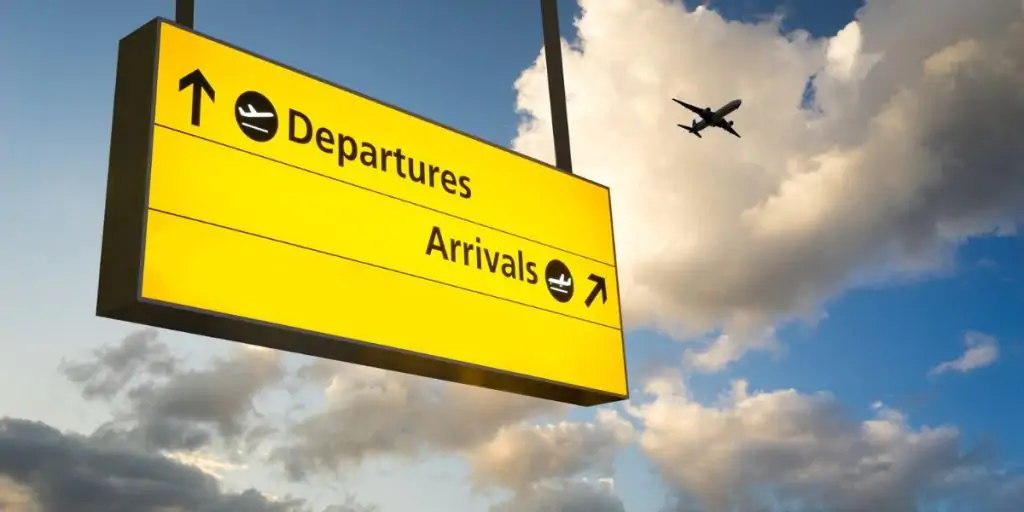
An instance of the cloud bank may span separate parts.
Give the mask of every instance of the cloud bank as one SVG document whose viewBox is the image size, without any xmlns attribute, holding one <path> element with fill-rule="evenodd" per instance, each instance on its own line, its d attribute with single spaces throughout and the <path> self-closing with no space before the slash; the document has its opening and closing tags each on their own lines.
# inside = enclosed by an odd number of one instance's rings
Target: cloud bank
<svg viewBox="0 0 1024 512">
<path fill-rule="evenodd" d="M 780 510 L 847 512 L 861 511 L 974 510 L 1009 512 L 1024 504 L 1024 475 L 1005 474 L 985 452 L 962 452 L 963 439 L 956 427 L 948 426 L 912 428 L 902 412 L 875 403 L 874 417 L 861 422 L 851 420 L 829 393 L 805 394 L 789 389 L 750 392 L 747 382 L 738 380 L 718 404 L 705 405 L 693 400 L 680 376 L 652 378 L 645 391 L 655 399 L 630 410 L 642 423 L 641 448 L 655 464 L 664 481 L 677 489 L 686 506 L 701 505 L 699 510 L 728 511 Z M 952 509 L 939 508 L 946 502 Z"/>
<path fill-rule="evenodd" d="M 1024 30 L 1019 0 L 996 0 L 968 5 L 958 0 L 870 0 L 851 23 L 832 38 L 815 38 L 800 32 L 781 34 L 777 17 L 753 25 L 730 21 L 707 9 L 688 11 L 677 3 L 658 0 L 581 0 L 583 15 L 576 21 L 578 45 L 563 48 L 574 165 L 578 173 L 611 186 L 623 304 L 630 326 L 653 326 L 672 336 L 705 340 L 686 360 L 693 369 L 717 371 L 749 350 L 775 347 L 772 327 L 789 318 L 813 318 L 826 299 L 849 287 L 896 277 L 923 275 L 948 267 L 955 246 L 968 237 L 1013 233 L 1024 211 L 1024 149 L 1017 143 L 1024 132 Z M 541 56 L 517 81 L 517 108 L 525 115 L 513 147 L 521 152 L 554 161 L 544 61 Z M 742 140 L 714 130 L 699 140 L 674 127 L 692 116 L 669 100 L 673 97 L 714 108 L 736 97 L 745 101 L 733 117 Z M 804 101 L 809 81 L 812 99 Z"/>
<path fill-rule="evenodd" d="M 307 358 L 294 370 L 288 370 L 283 353 L 233 344 L 227 357 L 214 358 L 197 367 L 189 365 L 158 338 L 156 330 L 144 329 L 60 366 L 65 377 L 79 386 L 83 397 L 109 406 L 115 418 L 88 436 L 61 433 L 48 426 L 15 419 L 4 420 L 20 428 L 9 441 L 11 449 L 21 449 L 26 464 L 52 455 L 49 447 L 31 442 L 36 431 L 63 445 L 69 458 L 99 451 L 97 458 L 127 457 L 140 467 L 181 473 L 192 479 L 182 485 L 203 496 L 194 499 L 174 489 L 167 491 L 183 501 L 162 505 L 163 475 L 154 483 L 142 480 L 130 495 L 139 495 L 141 510 L 180 506 L 188 510 L 225 500 L 266 500 L 266 510 L 307 511 L 305 500 L 271 501 L 255 489 L 237 496 L 219 490 L 214 478 L 218 468 L 237 462 L 263 466 L 293 482 L 333 482 L 375 458 L 413 461 L 432 456 L 459 456 L 470 464 L 470 486 L 481 491 L 497 489 L 512 493 L 509 499 L 493 505 L 500 511 L 533 510 L 622 510 L 621 500 L 612 493 L 612 462 L 619 451 L 634 441 L 634 426 L 613 409 L 600 409 L 594 421 L 568 421 L 564 404 L 341 363 Z M 42 475 L 54 483 L 36 482 L 32 473 L 0 466 L 0 487 L 9 503 L 48 492 L 56 499 L 75 485 L 57 473 Z M 287 399 L 292 415 L 271 415 L 255 406 L 272 394 Z M 119 469 L 103 467 L 99 460 L 96 467 L 65 470 L 96 473 L 94 479 L 120 479 Z M 98 506 L 120 507 L 123 497 L 106 493 L 95 499 Z M 324 512 L 363 512 L 365 504 L 334 504 Z M 260 504 L 223 510 L 264 510 Z M 124 500 L 124 511 L 136 505 Z"/>
<path fill-rule="evenodd" d="M 868 419 L 856 420 L 828 393 L 802 393 L 792 389 L 752 390 L 746 381 L 738 380 L 712 404 L 694 400 L 680 371 L 661 374 L 644 383 L 643 392 L 621 406 L 598 408 L 592 421 L 567 421 L 565 405 L 334 362 L 314 361 L 293 371 L 261 352 L 238 352 L 224 382 L 200 378 L 180 389 L 173 375 L 203 375 L 227 361 L 214 359 L 204 368 L 189 368 L 154 336 L 135 334 L 64 368 L 92 366 L 95 378 L 82 378 L 82 372 L 67 372 L 88 395 L 109 378 L 106 368 L 144 368 L 125 382 L 151 382 L 152 375 L 165 376 L 167 367 L 111 356 L 120 353 L 177 361 L 164 386 L 137 384 L 153 396 L 176 396 L 179 404 L 206 403 L 211 396 L 223 401 L 232 375 L 247 375 L 240 383 L 268 382 L 262 386 L 238 385 L 221 412 L 247 410 L 247 404 L 301 382 L 319 392 L 323 403 L 306 403 L 308 411 L 281 425 L 262 415 L 180 414 L 203 408 L 136 406 L 120 430 L 104 426 L 89 436 L 62 433 L 43 424 L 8 418 L 0 421 L 0 504 L 19 504 L 27 510 L 59 509 L 69 503 L 84 503 L 82 510 L 140 510 L 179 506 L 188 509 L 310 511 L 310 504 L 298 498 L 274 499 L 256 490 L 224 491 L 210 469 L 196 459 L 192 444 L 137 442 L 146 425 L 173 423 L 176 432 L 209 432 L 201 449 L 229 460 L 238 453 L 225 438 L 274 426 L 263 439 L 263 453 L 245 452 L 241 459 L 282 477 L 311 482 L 336 481 L 369 461 L 384 458 L 410 460 L 435 456 L 463 458 L 469 466 L 468 490 L 502 490 L 510 494 L 492 505 L 493 512 L 544 511 L 624 512 L 624 503 L 615 493 L 613 461 L 625 448 L 634 447 L 647 457 L 670 492 L 665 511 L 762 511 L 778 505 L 789 511 L 931 510 L 943 503 L 952 511 L 1012 512 L 1024 504 L 1024 475 L 1003 468 L 988 445 L 967 449 L 960 431 L 952 425 L 914 427 L 904 413 L 876 402 Z M 326 511 L 370 511 L 374 508 L 349 501 Z M 218 428 L 223 421 L 246 428 Z M 150 350 L 137 350 L 141 338 Z"/>
</svg>

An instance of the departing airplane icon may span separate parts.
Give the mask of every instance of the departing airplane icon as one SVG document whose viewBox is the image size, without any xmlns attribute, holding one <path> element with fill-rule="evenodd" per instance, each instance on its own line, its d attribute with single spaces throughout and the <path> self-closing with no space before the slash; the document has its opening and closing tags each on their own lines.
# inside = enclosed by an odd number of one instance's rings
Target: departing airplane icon
<svg viewBox="0 0 1024 512">
<path fill-rule="evenodd" d="M 245 118 L 258 119 L 272 118 L 276 115 L 272 112 L 261 112 L 255 109 L 252 104 L 246 104 L 247 110 L 245 110 L 241 107 L 238 107 L 239 115 Z M 270 133 L 267 129 L 250 123 L 242 122 L 241 125 L 264 133 Z"/>
<path fill-rule="evenodd" d="M 572 278 L 570 277 L 568 278 L 563 274 L 556 278 L 549 278 L 548 281 L 549 285 L 549 289 L 561 293 L 568 293 L 568 289 L 572 284 Z"/>
<path fill-rule="evenodd" d="M 240 106 L 239 109 L 239 114 L 244 117 L 249 118 L 269 118 L 274 117 L 274 112 L 260 112 L 255 109 L 252 104 L 246 104 L 247 110 L 243 110 Z"/>
</svg>

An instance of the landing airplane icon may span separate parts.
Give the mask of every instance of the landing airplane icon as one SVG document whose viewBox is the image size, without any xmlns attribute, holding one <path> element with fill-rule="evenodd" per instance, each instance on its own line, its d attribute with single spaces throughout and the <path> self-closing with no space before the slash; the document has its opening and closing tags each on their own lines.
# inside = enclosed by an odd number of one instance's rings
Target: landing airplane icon
<svg viewBox="0 0 1024 512">
<path fill-rule="evenodd" d="M 572 278 L 570 277 L 568 278 L 563 274 L 556 278 L 549 278 L 548 281 L 549 285 L 549 289 L 561 293 L 568 293 L 567 288 L 572 285 Z"/>
<path fill-rule="evenodd" d="M 260 118 L 272 118 L 276 115 L 272 112 L 260 112 L 254 108 L 252 104 L 246 104 L 247 110 L 243 110 L 240 106 L 238 109 L 239 115 L 245 118 L 257 119 Z M 242 122 L 241 125 L 264 133 L 270 133 L 267 129 L 254 125 L 250 123 Z"/>
</svg>

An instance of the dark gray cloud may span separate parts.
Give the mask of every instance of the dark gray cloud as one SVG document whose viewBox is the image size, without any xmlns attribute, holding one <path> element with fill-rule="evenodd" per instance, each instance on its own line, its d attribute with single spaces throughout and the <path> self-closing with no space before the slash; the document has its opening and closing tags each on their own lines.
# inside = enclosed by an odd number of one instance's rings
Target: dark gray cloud
<svg viewBox="0 0 1024 512">
<path fill-rule="evenodd" d="M 129 334 L 118 344 L 102 347 L 94 351 L 90 360 L 61 363 L 61 370 L 68 379 L 74 383 L 81 385 L 83 396 L 88 399 L 112 399 L 134 379 L 140 375 L 166 376 L 173 373 L 178 363 L 178 359 L 172 355 L 168 347 L 157 340 L 158 332 L 154 329 L 142 329 Z"/>
<path fill-rule="evenodd" d="M 214 478 L 197 469 L 156 454 L 147 453 L 99 438 L 65 434 L 43 423 L 3 417 L 0 421 L 0 475 L 27 490 L 37 509 L 47 512 L 137 512 L 158 511 L 243 512 L 297 512 L 310 510 L 305 500 L 290 498 L 275 502 L 254 488 L 238 493 L 224 492 Z M 351 501 L 328 509 L 324 512 L 355 512 L 371 510 Z M 5 497 L 0 494 L 0 505 Z"/>
<path fill-rule="evenodd" d="M 215 359 L 203 369 L 187 369 L 156 336 L 156 332 L 148 329 L 128 335 L 118 344 L 97 350 L 88 359 L 62 364 L 63 372 L 71 381 L 81 385 L 84 398 L 106 400 L 123 409 L 112 422 L 100 429 L 106 438 L 126 438 L 150 449 L 193 450 L 219 439 L 228 443 L 254 444 L 272 432 L 272 427 L 261 421 L 252 401 L 261 393 L 284 378 L 280 352 L 237 345 L 229 356 Z"/>
<path fill-rule="evenodd" d="M 208 437 L 213 430 L 223 439 L 236 440 L 246 433 L 255 418 L 254 398 L 263 390 L 280 381 L 283 376 L 279 352 L 245 349 L 237 352 L 230 357 L 216 360 L 207 368 L 177 373 L 165 382 L 148 384 L 131 390 L 129 397 L 138 416 L 139 431 L 148 442 L 167 447 L 195 448 L 203 434 Z M 262 430 L 267 425 L 259 425 Z"/>
</svg>

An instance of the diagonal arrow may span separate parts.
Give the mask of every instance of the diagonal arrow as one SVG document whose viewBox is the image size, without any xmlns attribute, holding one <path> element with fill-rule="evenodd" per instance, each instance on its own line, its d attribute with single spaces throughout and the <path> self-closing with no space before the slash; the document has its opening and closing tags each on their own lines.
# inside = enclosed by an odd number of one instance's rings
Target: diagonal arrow
<svg viewBox="0 0 1024 512">
<path fill-rule="evenodd" d="M 179 91 L 192 87 L 191 124 L 195 126 L 200 126 L 202 97 L 203 93 L 207 94 L 211 101 L 215 101 L 215 92 L 211 84 L 199 69 L 195 70 L 184 76 L 179 81 Z"/>
<path fill-rule="evenodd" d="M 588 279 L 595 283 L 594 287 L 588 296 L 585 301 L 585 305 L 589 308 L 600 292 L 603 304 L 607 302 L 607 289 L 606 282 L 604 278 L 595 274 L 591 274 Z"/>
</svg>

